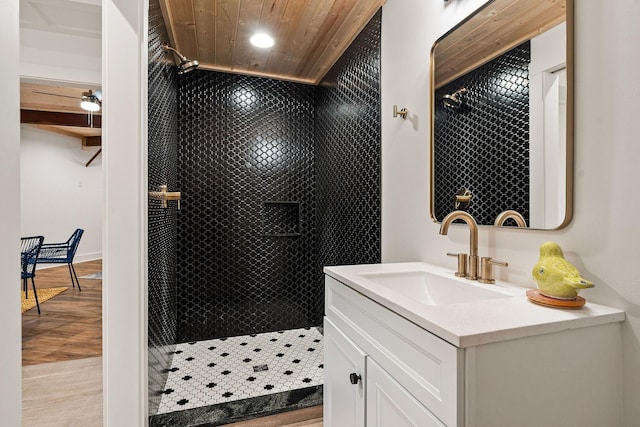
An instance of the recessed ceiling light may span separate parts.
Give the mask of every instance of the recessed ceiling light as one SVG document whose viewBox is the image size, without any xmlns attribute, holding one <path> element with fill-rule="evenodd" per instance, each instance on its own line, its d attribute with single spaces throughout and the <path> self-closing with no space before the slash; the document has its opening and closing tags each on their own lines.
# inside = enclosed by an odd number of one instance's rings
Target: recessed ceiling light
<svg viewBox="0 0 640 427">
<path fill-rule="evenodd" d="M 274 44 L 274 40 L 272 37 L 265 33 L 258 33 L 251 37 L 250 42 L 255 46 L 261 48 L 269 48 L 273 46 Z"/>
</svg>

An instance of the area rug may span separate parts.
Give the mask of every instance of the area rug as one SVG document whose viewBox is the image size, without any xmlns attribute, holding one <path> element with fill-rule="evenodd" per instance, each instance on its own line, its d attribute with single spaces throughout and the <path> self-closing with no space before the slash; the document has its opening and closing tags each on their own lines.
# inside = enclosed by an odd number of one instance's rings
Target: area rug
<svg viewBox="0 0 640 427">
<path fill-rule="evenodd" d="M 54 297 L 64 291 L 68 289 L 68 287 L 56 287 L 54 288 L 47 288 L 37 289 L 38 296 L 38 300 L 41 306 L 43 302 L 44 302 Z M 22 313 L 35 307 L 36 307 L 36 303 L 33 290 L 29 288 L 28 297 L 26 299 L 24 291 L 21 291 L 21 297 L 22 301 L 21 306 L 21 311 Z"/>
<path fill-rule="evenodd" d="M 98 273 L 87 274 L 89 275 L 80 276 L 80 278 L 85 279 L 91 279 L 102 280 L 102 272 L 96 272 Z"/>
</svg>

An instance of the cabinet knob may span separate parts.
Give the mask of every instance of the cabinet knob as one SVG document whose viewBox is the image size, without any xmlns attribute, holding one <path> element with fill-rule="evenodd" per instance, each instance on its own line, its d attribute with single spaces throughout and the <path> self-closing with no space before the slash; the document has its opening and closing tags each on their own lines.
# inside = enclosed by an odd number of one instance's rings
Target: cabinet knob
<svg viewBox="0 0 640 427">
<path fill-rule="evenodd" d="M 356 385 L 361 380 L 361 376 L 356 374 L 357 373 L 351 373 L 349 376 L 351 384 Z"/>
</svg>

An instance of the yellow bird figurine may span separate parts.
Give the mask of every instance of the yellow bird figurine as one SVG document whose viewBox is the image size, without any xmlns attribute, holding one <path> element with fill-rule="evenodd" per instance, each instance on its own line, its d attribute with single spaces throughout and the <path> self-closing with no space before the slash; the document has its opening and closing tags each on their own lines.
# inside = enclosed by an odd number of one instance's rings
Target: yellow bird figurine
<svg viewBox="0 0 640 427">
<path fill-rule="evenodd" d="M 577 268 L 567 261 L 564 257 L 563 251 L 557 243 L 549 241 L 542 244 L 540 248 L 540 257 L 538 262 L 534 267 L 532 273 L 533 277 L 537 283 L 540 293 L 546 296 L 559 299 L 571 300 L 576 298 L 580 289 L 595 287 L 593 283 L 582 278 Z"/>
</svg>

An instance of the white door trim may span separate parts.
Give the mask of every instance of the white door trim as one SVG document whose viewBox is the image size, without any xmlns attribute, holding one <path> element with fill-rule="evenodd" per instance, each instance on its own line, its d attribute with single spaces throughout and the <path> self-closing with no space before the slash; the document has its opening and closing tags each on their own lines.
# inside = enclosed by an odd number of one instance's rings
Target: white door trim
<svg viewBox="0 0 640 427">
<path fill-rule="evenodd" d="M 20 277 L 19 272 L 20 202 L 20 128 L 19 105 L 20 101 L 19 88 L 19 0 L 0 0 L 0 26 L 3 35 L 0 47 L 0 57 L 4 59 L 0 72 L 0 127 L 2 134 L 0 141 L 0 180 L 3 184 L 2 204 L 3 208 L 0 214 L 0 283 L 6 285 L 9 298 L 0 298 L 0 338 L 3 348 L 0 354 L 0 403 L 1 424 L 11 426 L 21 426 L 21 323 L 20 300 L 18 296 Z"/>
<path fill-rule="evenodd" d="M 132 426 L 144 426 L 148 425 L 147 372 L 147 112 L 148 0 L 103 0 L 103 28 L 103 129 L 104 192 L 105 196 L 103 227 L 103 355 L 104 425 L 109 427 Z"/>
</svg>

